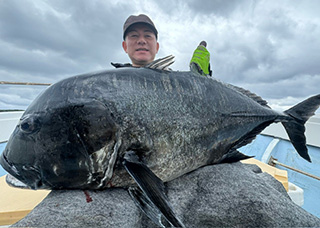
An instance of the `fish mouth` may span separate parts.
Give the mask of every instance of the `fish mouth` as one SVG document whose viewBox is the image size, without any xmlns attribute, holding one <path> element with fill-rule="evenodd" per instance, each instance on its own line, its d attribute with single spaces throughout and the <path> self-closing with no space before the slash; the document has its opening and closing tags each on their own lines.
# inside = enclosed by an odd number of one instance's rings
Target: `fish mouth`
<svg viewBox="0 0 320 228">
<path fill-rule="evenodd" d="M 9 186 L 18 188 L 29 189 L 37 189 L 42 188 L 43 185 L 41 180 L 40 173 L 34 167 L 30 167 L 22 166 L 22 169 L 17 168 L 16 166 L 9 161 L 5 155 L 6 154 L 2 154 L 0 161 L 1 166 L 5 169 L 8 173 L 6 177 L 6 181 Z M 21 174 L 22 173 L 18 170 L 26 171 Z"/>
<path fill-rule="evenodd" d="M 16 167 L 10 162 L 9 161 L 5 155 L 4 152 L 0 158 L 0 165 L 9 173 L 16 176 L 17 175 L 19 175 L 19 173 Z"/>
<path fill-rule="evenodd" d="M 17 188 L 28 189 L 32 189 L 32 188 L 19 180 L 10 174 L 7 174 L 6 177 L 6 181 L 9 186 Z"/>
</svg>

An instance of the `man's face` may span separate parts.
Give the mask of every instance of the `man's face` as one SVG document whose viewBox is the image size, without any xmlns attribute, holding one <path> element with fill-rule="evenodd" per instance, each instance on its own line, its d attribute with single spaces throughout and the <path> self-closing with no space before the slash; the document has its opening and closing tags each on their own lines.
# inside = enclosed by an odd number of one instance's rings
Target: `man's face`
<svg viewBox="0 0 320 228">
<path fill-rule="evenodd" d="M 124 50 L 128 55 L 132 62 L 132 66 L 140 67 L 145 65 L 153 61 L 157 53 L 159 48 L 159 44 L 156 39 L 156 37 L 152 30 L 148 26 L 141 24 L 136 24 L 138 25 L 133 25 L 127 33 L 125 39 L 122 44 Z"/>
</svg>

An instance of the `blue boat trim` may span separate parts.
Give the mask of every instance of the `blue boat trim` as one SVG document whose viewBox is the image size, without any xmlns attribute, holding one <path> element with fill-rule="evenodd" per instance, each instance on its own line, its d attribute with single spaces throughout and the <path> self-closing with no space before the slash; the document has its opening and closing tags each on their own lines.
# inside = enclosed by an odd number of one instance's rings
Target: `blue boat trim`
<svg viewBox="0 0 320 228">
<path fill-rule="evenodd" d="M 1 155 L 4 150 L 7 143 L 0 143 L 0 153 Z M 0 166 L 0 177 L 7 174 L 7 172 L 3 169 L 1 165 Z"/>
</svg>

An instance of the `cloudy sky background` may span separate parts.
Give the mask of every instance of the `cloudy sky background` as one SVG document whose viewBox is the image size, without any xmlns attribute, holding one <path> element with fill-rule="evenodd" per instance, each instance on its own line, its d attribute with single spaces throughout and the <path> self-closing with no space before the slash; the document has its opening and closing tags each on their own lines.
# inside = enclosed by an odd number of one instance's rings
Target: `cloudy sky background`
<svg viewBox="0 0 320 228">
<path fill-rule="evenodd" d="M 159 32 L 160 49 L 157 57 L 163 57 L 172 54 L 176 56 L 176 62 L 171 66 L 175 70 L 187 70 L 192 53 L 201 40 L 206 40 L 211 54 L 211 64 L 215 77 L 221 80 L 250 90 L 266 99 L 273 108 L 283 110 L 312 95 L 320 94 L 320 0 L 267 0 L 263 1 L 247 0 L 174 0 L 149 1 L 135 0 L 74 0 L 0 0 L 0 81 L 52 83 L 70 76 L 105 69 L 113 69 L 109 62 L 129 62 L 129 59 L 122 49 L 122 26 L 128 15 L 144 13 L 151 17 Z M 25 109 L 45 86 L 22 86 L 0 85 L 0 109 Z"/>
</svg>

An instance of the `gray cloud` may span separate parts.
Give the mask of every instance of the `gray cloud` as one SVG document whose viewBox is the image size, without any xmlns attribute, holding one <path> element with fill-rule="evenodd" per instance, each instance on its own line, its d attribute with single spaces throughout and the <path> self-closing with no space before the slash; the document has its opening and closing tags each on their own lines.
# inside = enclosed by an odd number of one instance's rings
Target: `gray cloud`
<svg viewBox="0 0 320 228">
<path fill-rule="evenodd" d="M 116 14 L 112 11 L 116 8 L 117 10 L 126 8 L 98 2 L 77 1 L 77 5 L 70 1 L 59 1 L 49 2 L 38 5 L 39 1 L 35 3 L 26 1 L 6 1 L 1 3 L 0 10 L 0 19 L 1 27 L 6 28 L 1 30 L 1 45 L 6 52 L 3 52 L 0 57 L 2 66 L 20 71 L 48 74 L 68 74 L 76 72 L 83 72 L 105 66 L 110 53 L 115 53 L 121 51 L 121 25 L 127 16 L 125 12 L 121 17 L 121 11 Z M 120 43 L 118 47 L 115 46 L 116 43 Z"/>
<path fill-rule="evenodd" d="M 198 1 L 194 0 L 178 1 L 152 1 L 136 0 L 128 2 L 123 0 L 115 1 L 105 1 L 101 0 L 89 1 L 82 0 L 76 1 L 24 1 L 12 0 L 0 2 L 0 81 L 23 81 L 52 83 L 69 76 L 110 68 L 110 62 L 128 62 L 129 59 L 121 48 L 122 36 L 122 26 L 126 18 L 131 14 L 146 13 L 153 19 L 159 31 L 160 50 L 157 57 L 174 54 L 177 60 L 172 69 L 187 70 L 192 53 L 201 40 L 207 41 L 215 78 L 247 88 L 273 103 L 274 107 L 287 106 L 308 96 L 319 93 L 320 71 L 319 65 L 320 53 L 320 18 L 318 14 L 320 10 L 320 4 L 317 0 L 301 1 L 257 1 L 251 0 L 233 1 L 208 0 Z M 26 107 L 43 88 L 37 87 L 0 86 L 0 109 L 19 107 Z"/>
<path fill-rule="evenodd" d="M 230 0 L 226 1 L 222 0 L 204 0 L 200 1 L 194 0 L 188 0 L 186 1 L 190 8 L 197 13 L 202 14 L 211 15 L 211 14 L 220 16 L 225 17 L 229 17 L 233 12 L 239 8 L 239 7 L 244 6 L 247 8 L 251 8 L 255 6 L 255 1 L 247 0 Z"/>
</svg>

